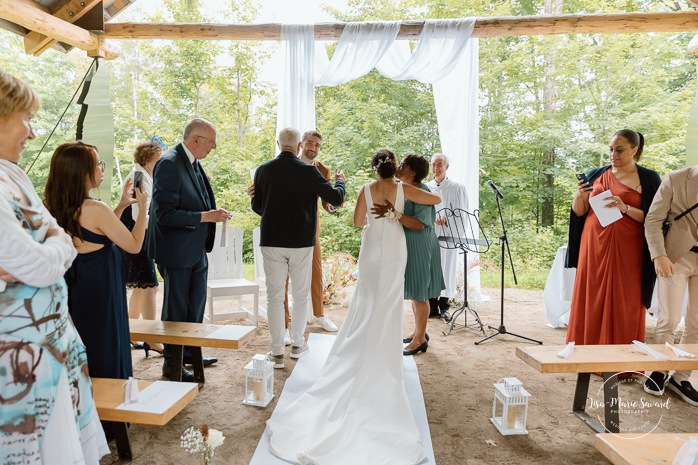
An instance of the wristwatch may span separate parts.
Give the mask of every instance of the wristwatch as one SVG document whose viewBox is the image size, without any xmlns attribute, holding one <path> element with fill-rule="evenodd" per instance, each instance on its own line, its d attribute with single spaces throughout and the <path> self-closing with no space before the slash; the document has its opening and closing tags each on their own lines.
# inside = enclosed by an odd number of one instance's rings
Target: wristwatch
<svg viewBox="0 0 698 465">
<path fill-rule="evenodd" d="M 628 212 L 633 208 L 630 205 L 626 204 L 626 208 L 624 213 L 626 214 L 630 213 Z"/>
</svg>

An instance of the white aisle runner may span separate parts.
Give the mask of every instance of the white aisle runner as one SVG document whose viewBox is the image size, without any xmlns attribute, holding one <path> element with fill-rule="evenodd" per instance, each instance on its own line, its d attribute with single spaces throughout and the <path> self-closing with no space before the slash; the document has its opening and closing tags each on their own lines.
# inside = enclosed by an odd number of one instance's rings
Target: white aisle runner
<svg viewBox="0 0 698 465">
<path fill-rule="evenodd" d="M 308 341 L 310 348 L 309 352 L 298 361 L 291 375 L 287 380 L 276 407 L 283 409 L 308 389 L 318 378 L 335 338 L 335 335 L 327 335 L 310 333 Z M 412 412 L 420 432 L 422 444 L 427 455 L 427 459 L 424 464 L 435 465 L 435 461 L 425 407 L 417 367 L 412 357 L 404 357 L 403 361 L 406 390 Z M 268 437 L 265 430 L 262 436 L 249 465 L 286 465 L 289 463 L 270 454 Z"/>
</svg>

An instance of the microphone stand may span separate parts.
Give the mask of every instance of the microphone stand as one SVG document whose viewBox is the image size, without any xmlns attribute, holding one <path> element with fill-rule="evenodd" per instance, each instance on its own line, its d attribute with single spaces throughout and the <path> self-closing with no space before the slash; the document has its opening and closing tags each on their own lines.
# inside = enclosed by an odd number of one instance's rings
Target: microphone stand
<svg viewBox="0 0 698 465">
<path fill-rule="evenodd" d="M 507 334 L 533 342 L 542 344 L 542 341 L 537 340 L 524 336 L 513 333 L 507 331 L 504 322 L 504 294 L 505 264 L 505 247 L 508 255 L 511 268 L 515 284 L 518 284 L 508 241 L 507 234 L 500 203 L 500 194 L 491 184 L 491 186 L 495 192 L 495 198 L 497 203 L 500 221 L 502 228 L 503 234 L 500 238 L 501 248 L 501 288 L 500 299 L 501 303 L 500 312 L 500 323 L 499 327 L 487 326 L 491 329 L 496 331 L 495 332 L 476 342 L 475 345 L 478 345 L 501 334 Z"/>
</svg>

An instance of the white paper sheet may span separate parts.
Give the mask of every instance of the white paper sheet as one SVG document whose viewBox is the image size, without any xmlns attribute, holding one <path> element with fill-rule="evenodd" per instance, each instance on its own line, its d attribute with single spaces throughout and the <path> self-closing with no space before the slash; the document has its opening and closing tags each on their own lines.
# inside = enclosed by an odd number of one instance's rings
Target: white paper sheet
<svg viewBox="0 0 698 465">
<path fill-rule="evenodd" d="M 123 403 L 116 408 L 120 410 L 158 414 L 164 413 L 183 397 L 192 387 L 197 385 L 197 383 L 162 381 L 156 381 L 139 393 L 139 399 L 137 403 L 127 404 Z"/>
<path fill-rule="evenodd" d="M 613 195 L 609 189 L 595 196 L 589 198 L 589 202 L 591 207 L 594 211 L 601 225 L 605 227 L 612 223 L 621 219 L 623 214 L 616 208 L 606 208 L 607 205 L 614 200 L 605 200 Z"/>
<path fill-rule="evenodd" d="M 294 369 L 285 384 L 276 407 L 283 409 L 310 388 L 317 379 L 336 336 L 313 333 L 309 333 L 308 345 L 312 348 L 305 356 L 298 360 Z M 430 435 L 430 431 L 417 367 L 413 357 L 403 357 L 405 386 L 411 409 L 420 432 L 422 444 L 428 457 L 419 465 L 432 465 L 436 464 Z M 287 465 L 290 463 L 273 456 L 269 450 L 269 441 L 265 429 L 249 465 Z"/>
<path fill-rule="evenodd" d="M 234 325 L 222 325 L 221 327 L 205 337 L 209 339 L 239 340 L 251 331 L 255 330 L 256 327 L 252 326 Z"/>
</svg>

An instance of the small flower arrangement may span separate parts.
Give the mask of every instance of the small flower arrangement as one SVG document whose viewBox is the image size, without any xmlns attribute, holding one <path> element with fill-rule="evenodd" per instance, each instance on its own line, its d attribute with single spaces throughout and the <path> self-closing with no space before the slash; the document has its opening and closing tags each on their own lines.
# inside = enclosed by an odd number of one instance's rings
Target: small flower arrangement
<svg viewBox="0 0 698 465">
<path fill-rule="evenodd" d="M 204 460 L 204 465 L 210 465 L 214 453 L 214 449 L 223 444 L 225 438 L 221 432 L 215 429 L 209 428 L 207 424 L 203 424 L 200 430 L 194 427 L 189 427 L 180 438 L 181 440 L 180 446 L 188 452 L 192 454 L 201 453 Z"/>
</svg>

